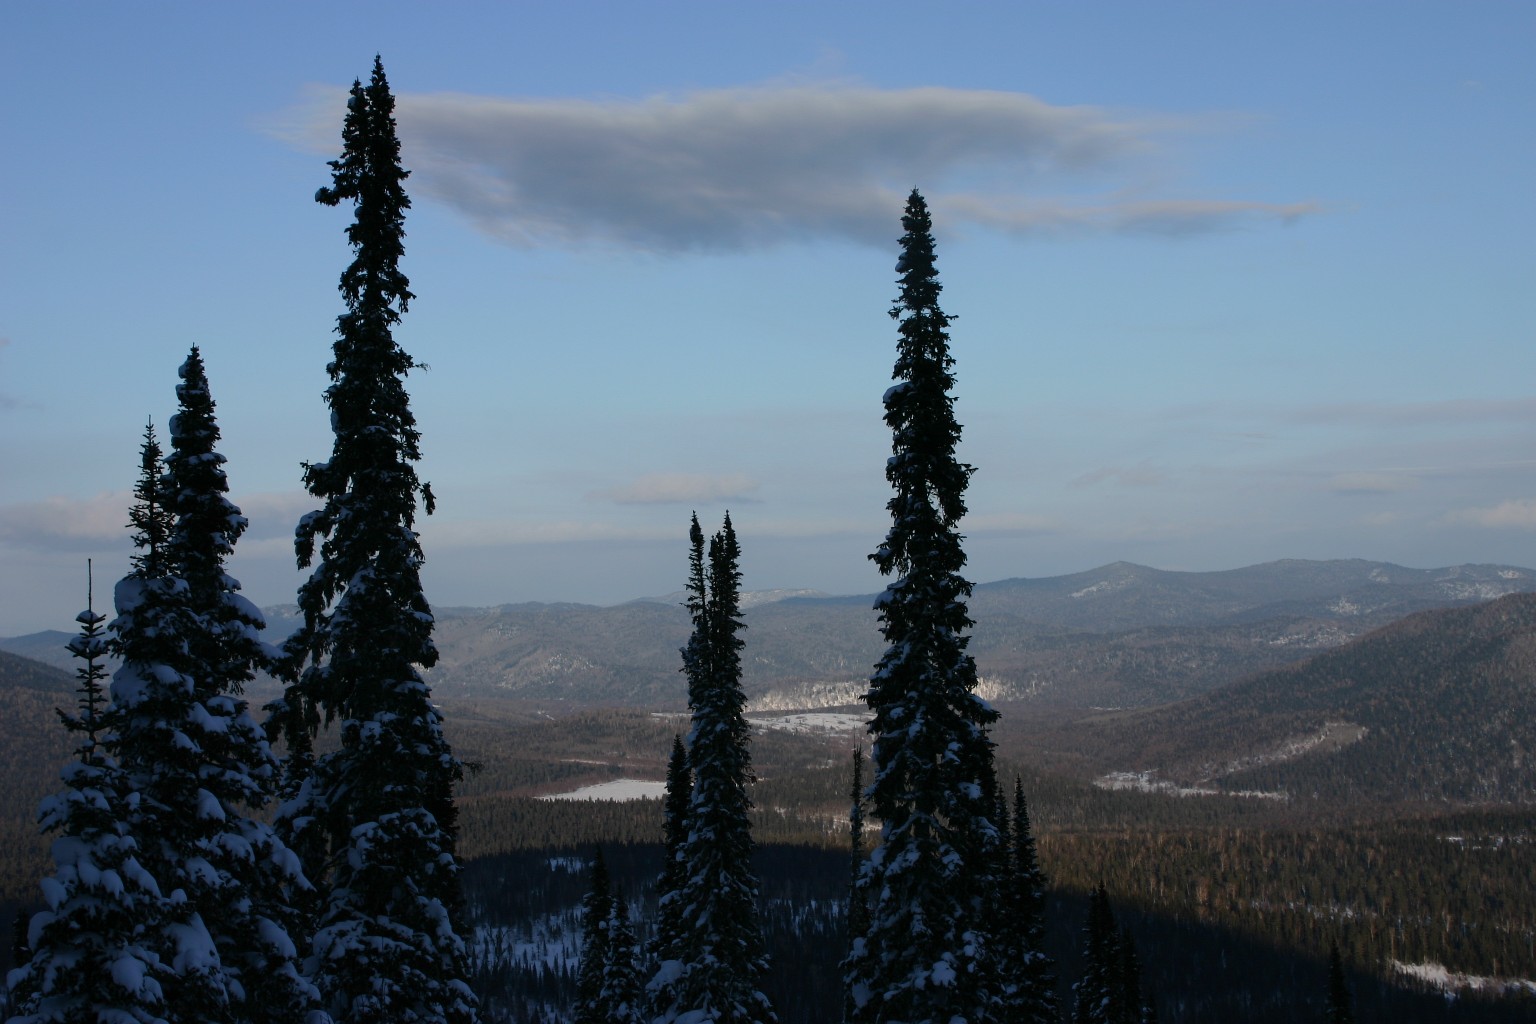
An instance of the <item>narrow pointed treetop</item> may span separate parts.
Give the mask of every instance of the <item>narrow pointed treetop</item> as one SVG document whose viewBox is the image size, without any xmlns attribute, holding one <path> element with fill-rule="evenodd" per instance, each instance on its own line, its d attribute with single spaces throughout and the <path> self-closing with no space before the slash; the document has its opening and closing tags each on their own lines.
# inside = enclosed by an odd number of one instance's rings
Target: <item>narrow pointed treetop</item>
<svg viewBox="0 0 1536 1024">
<path fill-rule="evenodd" d="M 130 509 L 128 528 L 134 530 L 133 543 L 136 550 L 132 560 L 136 575 L 150 578 L 164 573 L 162 558 L 175 518 L 168 507 L 162 484 L 164 469 L 163 451 L 151 420 L 146 424 L 140 448 L 140 474 L 133 491 L 135 503 Z"/>
<path fill-rule="evenodd" d="M 76 616 L 81 632 L 66 645 L 72 655 L 84 663 L 77 668 L 77 714 L 72 716 L 56 708 L 60 721 L 69 731 L 84 734 L 76 751 L 82 764 L 101 766 L 105 761 L 100 745 L 100 733 L 104 727 L 104 714 L 107 708 L 107 670 L 102 661 L 108 653 L 108 640 L 103 628 L 108 617 L 94 610 L 93 566 L 88 558 L 88 600 L 86 609 Z"/>
<path fill-rule="evenodd" d="M 187 639 L 196 647 L 190 652 L 201 667 L 196 674 L 200 695 L 238 694 L 270 660 L 259 636 L 266 623 L 257 607 L 238 593 L 241 584 L 226 572 L 225 562 L 249 524 L 239 508 L 229 500 L 225 457 L 216 449 L 221 436 L 206 370 L 199 347 L 193 346 L 178 372 L 178 412 L 170 419 L 171 452 L 166 461 L 166 498 L 176 518 L 167 545 L 168 558 L 188 589 L 188 602 L 203 618 L 202 627 Z M 264 748 L 247 752 L 263 761 L 260 771 L 275 770 L 275 761 Z M 268 785 L 263 793 L 249 795 L 261 805 L 272 792 Z"/>
</svg>

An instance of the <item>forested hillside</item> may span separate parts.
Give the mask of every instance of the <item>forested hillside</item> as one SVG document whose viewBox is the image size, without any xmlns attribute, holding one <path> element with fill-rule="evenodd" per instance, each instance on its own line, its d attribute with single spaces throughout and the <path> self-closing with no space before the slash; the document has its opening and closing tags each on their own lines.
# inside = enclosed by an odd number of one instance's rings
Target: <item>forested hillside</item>
<svg viewBox="0 0 1536 1024">
<path fill-rule="evenodd" d="M 1433 806 L 1536 802 L 1536 660 L 1536 596 L 1519 594 L 1474 607 L 1423 612 L 1294 666 L 1271 670 L 1198 698 L 1149 711 L 1081 720 L 1061 739 L 1075 751 L 1093 754 L 1104 769 L 1151 774 L 1147 781 L 1283 794 L 1290 802 L 1360 807 L 1415 803 Z"/>
</svg>

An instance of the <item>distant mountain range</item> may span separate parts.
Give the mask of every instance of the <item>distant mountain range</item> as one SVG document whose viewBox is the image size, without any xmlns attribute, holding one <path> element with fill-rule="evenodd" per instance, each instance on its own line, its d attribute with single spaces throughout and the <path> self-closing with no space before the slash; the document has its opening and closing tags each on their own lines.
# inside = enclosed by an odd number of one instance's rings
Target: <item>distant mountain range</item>
<svg viewBox="0 0 1536 1024">
<path fill-rule="evenodd" d="M 989 698 L 1061 708 L 1153 706 L 1207 692 L 1219 685 L 1335 646 L 1415 611 L 1476 603 L 1512 593 L 1536 591 L 1536 572 L 1520 567 L 1475 564 L 1423 571 L 1363 560 L 1316 561 L 1287 560 L 1222 572 L 1170 572 L 1121 562 L 1078 574 L 1038 579 L 1012 579 L 977 586 L 970 607 L 976 623 L 971 644 Z M 429 675 L 435 691 L 444 696 L 505 696 L 679 708 L 685 701 L 678 651 L 690 627 L 679 595 L 610 606 L 529 603 L 486 608 L 439 608 L 436 638 L 442 659 Z M 757 707 L 783 708 L 843 704 L 856 700 L 882 647 L 871 595 L 832 597 L 801 591 L 749 593 L 745 613 L 744 686 Z M 53 631 L 0 640 L 0 649 L 66 667 L 68 633 Z M 270 638 L 284 637 L 295 625 L 296 608 L 268 608 Z"/>
</svg>

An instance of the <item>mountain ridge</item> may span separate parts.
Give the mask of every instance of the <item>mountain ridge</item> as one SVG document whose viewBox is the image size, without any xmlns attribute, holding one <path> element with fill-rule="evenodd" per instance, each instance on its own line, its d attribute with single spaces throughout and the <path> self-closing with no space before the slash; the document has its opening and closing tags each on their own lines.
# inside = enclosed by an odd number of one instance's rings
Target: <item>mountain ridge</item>
<svg viewBox="0 0 1536 1024">
<path fill-rule="evenodd" d="M 1007 579 L 976 585 L 969 607 L 975 623 L 970 648 L 992 699 L 1025 700 L 1051 707 L 1149 706 L 1189 697 L 1249 674 L 1339 644 L 1417 610 L 1460 605 L 1536 588 L 1536 570 L 1485 564 L 1418 569 L 1360 559 L 1321 561 L 1290 559 L 1211 573 L 1162 570 L 1123 561 L 1063 576 Z M 436 638 L 441 660 L 427 675 L 436 692 L 446 696 L 511 696 L 579 702 L 680 707 L 685 701 L 678 654 L 690 625 L 679 594 L 612 605 L 525 602 L 486 607 L 439 606 Z M 882 650 L 873 594 L 837 596 L 787 589 L 749 593 L 745 606 L 744 688 L 750 698 L 779 707 L 818 706 L 854 699 Z M 51 631 L 0 641 L 0 648 L 68 668 L 67 633 Z M 269 606 L 268 638 L 281 638 L 297 624 L 294 605 Z"/>
</svg>

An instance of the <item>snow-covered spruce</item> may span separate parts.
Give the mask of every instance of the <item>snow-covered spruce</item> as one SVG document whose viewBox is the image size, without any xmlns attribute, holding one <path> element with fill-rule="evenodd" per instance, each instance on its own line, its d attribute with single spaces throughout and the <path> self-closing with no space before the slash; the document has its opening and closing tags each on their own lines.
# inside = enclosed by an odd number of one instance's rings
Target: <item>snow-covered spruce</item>
<svg viewBox="0 0 1536 1024">
<path fill-rule="evenodd" d="M 645 1021 L 643 982 L 639 968 L 639 949 L 630 920 L 627 900 L 621 892 L 614 892 L 606 925 L 607 937 L 607 955 L 604 965 L 599 1001 L 605 1024 L 641 1024 Z"/>
<path fill-rule="evenodd" d="M 261 817 L 275 794 L 280 766 L 243 695 L 245 685 L 272 659 L 258 636 L 265 621 L 224 567 L 248 521 L 230 500 L 213 400 L 200 350 L 194 346 L 179 370 L 178 411 L 170 422 L 171 450 L 166 462 L 165 500 L 175 519 L 165 548 L 170 571 L 184 583 L 189 626 L 183 636 L 181 673 L 194 684 L 181 733 L 198 747 L 196 815 L 183 814 L 178 832 L 159 833 L 166 855 L 179 858 L 175 884 L 188 894 L 211 936 L 232 996 L 231 1019 L 266 1024 L 300 1020 L 315 1005 L 316 991 L 299 973 L 294 934 L 300 924 L 295 904 L 307 901 L 311 888 L 295 856 Z"/>
<path fill-rule="evenodd" d="M 577 1001 L 574 1024 L 608 1024 L 606 1010 L 601 998 L 609 956 L 609 924 L 614 902 L 610 887 L 610 880 L 601 848 L 595 852 L 591 870 L 591 887 L 582 903 L 582 944 L 577 980 Z"/>
<path fill-rule="evenodd" d="M 694 780 L 687 818 L 688 830 L 677 862 L 683 879 L 678 890 L 664 898 L 675 902 L 677 933 L 672 958 L 663 958 L 647 987 L 651 1019 L 659 1022 L 691 1024 L 713 1021 L 753 1024 L 777 1020 L 759 982 L 768 964 L 756 905 L 757 883 L 751 868 L 750 799 L 746 789 L 752 778 L 741 680 L 740 548 L 728 513 L 721 530 L 711 538 L 706 561 L 703 534 L 695 515 L 690 528 L 689 608 L 695 629 L 682 652 L 692 717 L 687 756 Z"/>
<path fill-rule="evenodd" d="M 77 617 L 81 632 L 68 646 L 81 661 L 76 715 L 59 714 L 65 727 L 79 736 L 75 756 L 61 771 L 64 789 L 44 801 L 38 817 L 45 831 L 56 833 L 51 849 L 54 870 L 42 883 L 46 909 L 33 917 L 25 939 L 31 958 L 8 975 L 10 1024 L 62 1024 L 97 1020 L 134 1024 L 163 1024 L 164 988 L 172 968 L 160 958 L 150 923 L 158 919 L 161 889 L 140 863 L 126 819 L 130 790 L 123 774 L 102 743 L 106 641 L 101 625 L 107 620 L 90 605 Z"/>
<path fill-rule="evenodd" d="M 997 881 L 1003 860 L 999 831 L 992 819 L 997 805 L 992 746 L 987 730 L 997 713 L 976 694 L 976 664 L 966 652 L 970 583 L 960 574 L 966 561 L 957 524 L 966 511 L 963 495 L 973 469 L 954 457 L 962 429 L 954 417 L 947 315 L 940 309 L 931 222 L 922 196 L 914 189 L 907 202 L 898 264 L 900 295 L 890 315 L 900 323 L 894 385 L 884 395 L 885 419 L 894 439 L 885 474 L 895 492 L 887 505 L 893 525 L 872 557 L 883 574 L 895 577 L 876 603 L 887 648 L 866 692 L 871 721 L 873 778 L 868 793 L 870 813 L 881 822 L 881 840 L 861 872 L 856 895 L 868 905 L 869 928 L 852 942 L 844 971 L 853 1022 L 980 1023 L 996 1020 L 999 999 L 996 965 L 984 902 Z"/>
<path fill-rule="evenodd" d="M 668 763 L 663 804 L 663 866 L 656 883 L 657 903 L 656 920 L 647 954 L 648 963 L 679 961 L 683 930 L 681 892 L 687 877 L 684 849 L 688 834 L 688 818 L 692 797 L 693 780 L 686 749 L 680 736 L 674 736 L 673 748 Z M 670 1006 L 670 993 L 657 992 L 658 1001 L 665 1000 Z"/>
<path fill-rule="evenodd" d="M 116 586 L 111 648 L 123 663 L 112 680 L 110 705 L 103 714 L 101 744 L 114 759 L 125 788 L 123 825 L 136 850 L 136 861 L 158 892 L 138 923 L 162 967 L 160 1015 L 169 1022 L 276 1022 L 302 1019 L 314 1003 L 314 991 L 298 972 L 291 932 L 293 894 L 308 887 L 295 859 L 270 827 L 257 818 L 272 796 L 278 766 L 241 693 L 267 656 L 257 636 L 262 620 L 223 565 L 247 523 L 229 501 L 214 408 L 200 354 L 195 347 L 180 370 L 179 408 L 171 423 L 172 454 L 161 465 L 158 441 L 147 431 L 132 516 L 138 550 L 130 573 Z"/>
<path fill-rule="evenodd" d="M 595 854 L 592 872 L 592 887 L 583 903 L 581 960 L 577 980 L 578 993 L 574 1024 L 641 1024 L 643 1018 L 643 992 L 638 962 L 639 952 L 629 919 L 627 902 L 622 894 L 612 890 L 600 848 Z"/>
<path fill-rule="evenodd" d="M 431 610 L 420 585 L 423 555 L 414 526 L 418 497 L 433 511 L 431 488 L 418 482 L 420 439 L 403 380 L 417 365 L 391 335 L 413 295 L 399 266 L 408 207 L 391 95 L 381 62 L 376 59 L 369 85 L 354 82 L 343 127 L 343 154 L 332 163 L 333 183 L 316 194 L 322 204 L 350 203 L 356 215 L 347 232 L 355 257 L 340 277 L 347 309 L 338 319 L 326 397 L 335 436 L 329 460 L 305 465 L 306 489 L 324 505 L 301 520 L 295 535 L 299 563 L 315 566 L 297 596 L 304 623 L 286 643 L 281 670 L 290 686 L 270 710 L 294 752 L 277 823 L 322 891 L 307 968 L 327 1011 L 342 1024 L 470 1024 L 477 1019 L 477 1002 L 467 983 L 468 962 L 455 917 L 461 900 L 453 788 L 463 769 L 452 753 L 420 670 L 437 662 Z M 321 720 L 338 728 L 339 749 L 315 759 L 309 743 Z"/>
<path fill-rule="evenodd" d="M 999 894 L 1001 904 L 994 933 L 998 956 L 1001 999 L 1000 1020 L 1005 1024 L 1053 1024 L 1059 1020 L 1055 990 L 1055 964 L 1043 950 L 1045 926 L 1045 875 L 1040 867 L 1021 779 L 1016 778 L 1011 826 L 1004 806 L 999 805 L 999 824 L 1008 835 L 1008 872 Z"/>
</svg>

